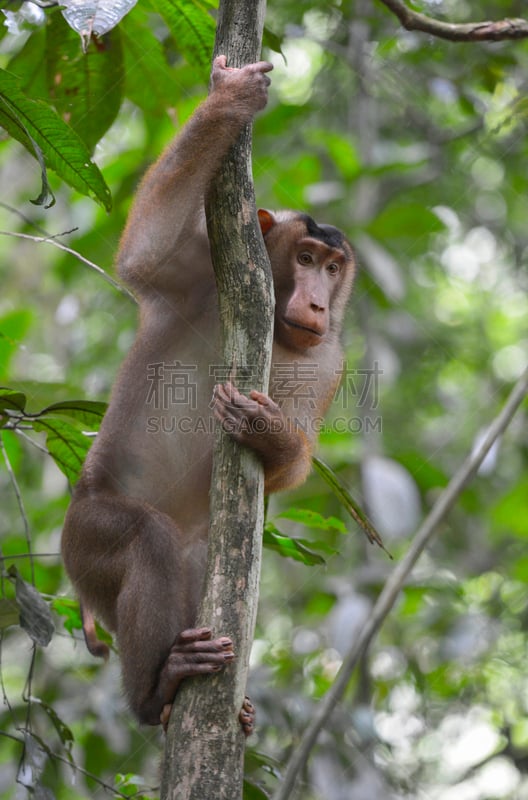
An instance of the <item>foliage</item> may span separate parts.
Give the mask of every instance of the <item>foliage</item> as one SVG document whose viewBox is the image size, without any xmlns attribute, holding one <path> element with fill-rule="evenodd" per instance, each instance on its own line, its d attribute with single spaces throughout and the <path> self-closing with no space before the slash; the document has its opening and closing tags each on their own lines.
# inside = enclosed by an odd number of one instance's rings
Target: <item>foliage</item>
<svg viewBox="0 0 528 800">
<path fill-rule="evenodd" d="M 291 750 L 329 686 L 393 566 L 385 552 L 369 545 L 351 514 L 364 508 L 397 563 L 418 524 L 492 419 L 526 363 L 528 175 L 522 167 L 528 155 L 524 85 L 528 59 L 527 43 L 454 44 L 403 31 L 382 4 L 371 2 L 271 2 L 266 39 L 275 68 L 270 106 L 255 124 L 254 171 L 259 202 L 266 207 L 299 207 L 346 230 L 357 250 L 360 267 L 345 336 L 348 366 L 320 439 L 320 457 L 333 468 L 335 486 L 316 471 L 295 494 L 271 498 L 265 538 L 274 551 L 266 554 L 250 693 L 258 708 L 258 731 L 247 759 L 247 797 L 266 797 L 277 785 Z M 159 731 L 138 729 L 122 704 L 115 656 L 103 667 L 87 654 L 80 639 L 80 618 L 57 553 L 69 488 L 102 413 L 117 368 L 132 340 L 136 318 L 133 304 L 68 254 L 34 241 L 0 237 L 0 365 L 1 489 L 0 547 L 4 563 L 0 612 L 4 704 L 0 721 L 0 792 L 14 798 L 13 780 L 59 798 L 87 798 L 105 784 L 119 797 L 156 795 Z M 528 506 L 525 406 L 450 515 L 434 545 L 420 562 L 314 751 L 301 795 L 307 800 L 352 798 L 520 798 L 526 795 L 528 560 L 526 552 Z M 1 229 L 14 233 L 58 236 L 108 271 L 136 181 L 204 94 L 214 25 L 210 2 L 151 1 L 137 4 L 98 46 L 91 41 L 85 54 L 57 7 L 39 11 L 11 2 L 0 35 L 0 123 L 11 137 L 0 141 Z M 413 8 L 457 22 L 474 21 L 475 4 L 413 3 Z M 492 0 L 477 5 L 482 20 L 518 16 L 519 3 Z M 52 209 L 32 205 L 39 168 L 43 173 L 42 204 L 57 198 Z"/>
</svg>

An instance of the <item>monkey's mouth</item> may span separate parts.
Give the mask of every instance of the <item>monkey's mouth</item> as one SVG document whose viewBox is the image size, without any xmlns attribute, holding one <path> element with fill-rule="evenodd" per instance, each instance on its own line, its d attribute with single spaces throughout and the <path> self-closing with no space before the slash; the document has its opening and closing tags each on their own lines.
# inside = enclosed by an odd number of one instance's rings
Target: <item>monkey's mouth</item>
<svg viewBox="0 0 528 800">
<path fill-rule="evenodd" d="M 298 323 L 294 322 L 290 320 L 283 316 L 283 322 L 288 326 L 310 334 L 315 336 L 319 338 L 323 338 L 323 333 L 316 330 L 307 326 L 304 326 Z"/>
</svg>

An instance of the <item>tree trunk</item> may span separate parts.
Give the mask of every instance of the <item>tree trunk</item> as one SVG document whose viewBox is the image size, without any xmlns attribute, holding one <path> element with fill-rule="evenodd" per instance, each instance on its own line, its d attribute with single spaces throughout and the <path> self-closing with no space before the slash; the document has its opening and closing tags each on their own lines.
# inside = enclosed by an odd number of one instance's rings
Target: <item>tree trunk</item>
<svg viewBox="0 0 528 800">
<path fill-rule="evenodd" d="M 197 625 L 214 627 L 214 635 L 229 635 L 233 640 L 237 659 L 218 675 L 184 680 L 178 691 L 171 716 L 162 769 L 161 800 L 235 800 L 242 797 L 244 737 L 238 718 L 245 692 L 249 657 L 253 636 L 258 598 L 263 517 L 263 478 L 261 465 L 251 452 L 238 446 L 222 430 L 217 430 L 211 491 L 211 512 L 206 583 Z M 251 388 L 267 392 L 271 356 L 274 306 L 273 286 L 269 262 L 257 220 L 251 171 L 251 129 L 249 125 L 230 153 L 210 193 L 206 210 L 218 291 L 223 334 L 223 380 L 230 376 L 240 390 L 246 392 Z M 226 54 L 228 66 L 238 67 L 259 59 L 266 0 L 221 0 L 220 5 L 214 55 Z"/>
</svg>

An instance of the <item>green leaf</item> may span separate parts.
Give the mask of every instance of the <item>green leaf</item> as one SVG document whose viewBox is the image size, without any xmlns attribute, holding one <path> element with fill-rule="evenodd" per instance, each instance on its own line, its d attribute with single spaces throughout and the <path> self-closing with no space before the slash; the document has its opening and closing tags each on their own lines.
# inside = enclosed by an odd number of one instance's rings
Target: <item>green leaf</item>
<svg viewBox="0 0 528 800">
<path fill-rule="evenodd" d="M 14 138 L 23 144 L 32 155 L 36 156 L 34 144 L 40 149 L 48 166 L 77 191 L 92 198 L 109 210 L 111 206 L 111 195 L 97 166 L 91 161 L 89 152 L 80 138 L 60 117 L 52 108 L 41 101 L 30 99 L 22 92 L 19 79 L 4 70 L 0 69 L 0 125 Z"/>
<path fill-rule="evenodd" d="M 91 40 L 85 53 L 81 48 L 78 36 L 66 23 L 60 14 L 53 14 L 47 28 L 46 51 L 46 64 L 49 95 L 57 111 L 76 132 L 92 152 L 95 146 L 114 121 L 120 109 L 124 82 L 123 56 L 121 37 L 118 29 L 106 35 L 103 41 L 96 43 Z"/>
<path fill-rule="evenodd" d="M 287 519 L 301 523 L 307 527 L 325 530 L 337 530 L 342 533 L 347 534 L 347 529 L 344 523 L 339 519 L 335 517 L 330 517 L 326 518 L 322 515 L 312 510 L 295 508 L 291 508 L 278 515 L 278 518 Z"/>
<path fill-rule="evenodd" d="M 47 435 L 46 444 L 48 450 L 58 466 L 71 483 L 75 483 L 78 479 L 86 455 L 91 445 L 91 440 L 78 431 L 78 429 L 69 423 L 52 417 L 40 418 L 33 423 L 34 431 L 45 431 Z"/>
<path fill-rule="evenodd" d="M 371 543 L 375 543 L 387 553 L 392 560 L 391 555 L 384 545 L 380 536 L 366 515 L 352 497 L 349 491 L 339 479 L 333 470 L 317 457 L 312 457 L 312 462 L 316 470 L 338 498 L 342 504 L 361 528 Z"/>
<path fill-rule="evenodd" d="M 167 108 L 174 105 L 178 97 L 178 87 L 168 66 L 162 44 L 148 27 L 147 12 L 142 5 L 138 5 L 123 21 L 120 27 L 124 50 L 125 78 L 125 92 L 127 97 L 139 107 L 150 114 L 160 114 L 165 112 Z"/>
<path fill-rule="evenodd" d="M 114 780 L 115 787 L 117 788 L 122 795 L 138 798 L 144 796 L 140 794 L 141 788 L 146 789 L 146 784 L 144 780 L 141 776 L 134 773 L 117 773 Z"/>
<path fill-rule="evenodd" d="M 0 387 L 0 409 L 6 410 L 23 412 L 26 404 L 26 396 L 21 392 L 2 387 Z"/>
<path fill-rule="evenodd" d="M 207 9 L 211 7 L 211 4 L 197 0 L 150 0 L 151 7 L 159 13 L 169 28 L 179 50 L 191 65 L 198 68 L 204 80 L 208 80 L 214 43 L 215 23 Z"/>
<path fill-rule="evenodd" d="M 310 566 L 325 564 L 325 559 L 308 546 L 310 543 L 284 535 L 271 523 L 267 522 L 264 529 L 263 545 L 269 549 L 273 550 L 284 557 L 289 557 Z"/>
<path fill-rule="evenodd" d="M 65 618 L 64 621 L 64 628 L 73 636 L 75 631 L 83 631 L 82 620 L 79 602 L 67 597 L 54 598 L 51 605 L 55 613 Z M 97 637 L 110 647 L 113 645 L 113 636 L 96 621 L 95 625 Z"/>
<path fill-rule="evenodd" d="M 58 402 L 48 406 L 42 410 L 41 415 L 65 416 L 73 418 L 81 424 L 93 431 L 98 429 L 106 411 L 107 407 L 107 403 L 96 401 L 76 400 Z"/>
<path fill-rule="evenodd" d="M 243 800 L 269 800 L 270 795 L 264 791 L 264 789 L 251 781 L 249 779 L 245 778 L 243 782 Z"/>
<path fill-rule="evenodd" d="M 71 634 L 75 631 L 82 630 L 82 622 L 79 603 L 69 598 L 63 597 L 52 599 L 52 609 L 60 616 L 65 617 L 64 626 L 67 631 Z"/>
<path fill-rule="evenodd" d="M 43 67 L 46 57 L 46 27 L 33 31 L 20 51 L 11 58 L 7 65 L 7 70 L 21 79 L 21 88 L 26 95 L 34 99 L 41 99 L 47 101 L 49 98 L 46 71 Z"/>
<path fill-rule="evenodd" d="M 263 46 L 269 48 L 273 52 L 275 52 L 281 55 L 285 58 L 282 48 L 282 44 L 284 40 L 284 36 L 280 36 L 276 34 L 268 27 L 264 25 L 263 36 Z"/>
<path fill-rule="evenodd" d="M 278 759 L 271 755 L 255 749 L 251 748 L 245 750 L 244 759 L 244 772 L 246 775 L 254 773 L 260 769 L 272 775 L 278 779 L 281 777 L 281 763 Z"/>
<path fill-rule="evenodd" d="M 64 745 L 70 761 L 73 765 L 73 761 L 70 754 L 71 747 L 74 741 L 74 737 L 72 732 L 68 725 L 60 718 L 55 710 L 41 699 L 33 696 L 31 700 L 41 706 L 47 715 L 55 728 L 63 745 Z"/>
</svg>

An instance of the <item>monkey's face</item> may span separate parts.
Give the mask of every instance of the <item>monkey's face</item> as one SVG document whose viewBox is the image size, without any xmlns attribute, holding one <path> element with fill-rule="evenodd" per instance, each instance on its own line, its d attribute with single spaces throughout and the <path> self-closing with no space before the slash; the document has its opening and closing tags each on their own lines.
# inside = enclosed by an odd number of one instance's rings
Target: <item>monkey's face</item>
<svg viewBox="0 0 528 800">
<path fill-rule="evenodd" d="M 354 272 L 354 261 L 352 252 L 343 236 L 337 229 L 324 226 L 319 227 L 308 216 L 289 213 L 287 218 L 278 217 L 265 233 L 265 240 L 272 266 L 276 299 L 274 336 L 276 340 L 289 349 L 302 352 L 319 345 L 325 340 L 335 321 L 339 321 L 342 315 L 342 309 L 350 291 Z"/>
</svg>

